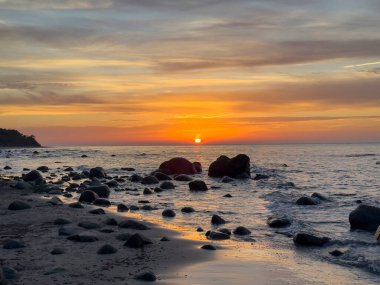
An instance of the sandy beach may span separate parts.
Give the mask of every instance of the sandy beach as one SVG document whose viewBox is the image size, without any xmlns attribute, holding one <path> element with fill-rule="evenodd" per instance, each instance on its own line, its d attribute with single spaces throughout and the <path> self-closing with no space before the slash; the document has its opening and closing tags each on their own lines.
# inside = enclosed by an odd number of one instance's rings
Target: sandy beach
<svg viewBox="0 0 380 285">
<path fill-rule="evenodd" d="M 167 230 L 147 222 L 142 222 L 151 229 L 142 231 L 136 230 L 124 229 L 114 225 L 108 225 L 104 223 L 107 219 L 114 218 L 119 222 L 127 219 L 127 215 L 113 213 L 105 208 L 106 214 L 102 215 L 96 215 L 87 212 L 97 207 L 86 205 L 78 209 L 69 207 L 67 202 L 73 202 L 61 196 L 59 197 L 66 203 L 61 205 L 54 205 L 49 202 L 53 196 L 45 197 L 22 190 L 12 189 L 3 183 L 0 189 L 0 223 L 1 265 L 17 270 L 17 276 L 11 280 L 11 284 L 140 284 L 134 278 L 141 273 L 152 271 L 157 277 L 158 282 L 184 265 L 205 261 L 212 257 L 213 253 L 200 250 L 201 243 L 179 238 L 177 232 Z M 152 244 L 137 249 L 124 246 L 125 241 L 120 241 L 116 237 L 121 234 L 133 234 L 139 232 L 151 240 Z M 73 229 L 75 233 L 84 234 L 98 238 L 95 242 L 81 242 L 68 240 L 66 235 L 59 235 L 59 230 L 64 227 Z M 6 209 L 14 201 L 23 201 L 30 205 L 30 209 L 14 211 Z M 26 247 L 16 249 L 4 249 L 3 246 L 8 239 L 20 240 Z M 98 250 L 105 244 L 112 245 L 118 252 L 111 254 L 97 254 Z M 98 229 L 88 230 L 76 225 L 81 222 L 91 222 L 99 225 Z M 67 220 L 72 223 L 65 225 L 57 225 L 53 222 L 58 218 Z M 55 255 L 51 253 L 55 249 L 62 250 L 62 254 Z M 165 236 L 169 241 L 159 241 Z"/>
</svg>

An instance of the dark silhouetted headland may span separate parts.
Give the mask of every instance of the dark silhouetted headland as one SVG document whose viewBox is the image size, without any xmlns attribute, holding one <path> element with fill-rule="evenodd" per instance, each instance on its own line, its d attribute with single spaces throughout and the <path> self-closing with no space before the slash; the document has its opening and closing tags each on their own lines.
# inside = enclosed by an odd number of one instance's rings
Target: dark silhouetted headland
<svg viewBox="0 0 380 285">
<path fill-rule="evenodd" d="M 0 147 L 40 147 L 42 146 L 38 143 L 33 135 L 29 136 L 27 136 L 23 134 L 16 130 L 4 129 L 0 128 Z"/>
</svg>

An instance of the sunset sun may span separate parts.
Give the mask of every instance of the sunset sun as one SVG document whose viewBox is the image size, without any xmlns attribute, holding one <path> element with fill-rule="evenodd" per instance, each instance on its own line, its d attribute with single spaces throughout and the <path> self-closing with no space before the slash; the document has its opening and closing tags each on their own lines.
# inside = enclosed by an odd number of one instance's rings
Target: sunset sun
<svg viewBox="0 0 380 285">
<path fill-rule="evenodd" d="M 194 140 L 194 141 L 196 144 L 200 144 L 202 141 L 200 137 L 196 137 Z"/>
</svg>

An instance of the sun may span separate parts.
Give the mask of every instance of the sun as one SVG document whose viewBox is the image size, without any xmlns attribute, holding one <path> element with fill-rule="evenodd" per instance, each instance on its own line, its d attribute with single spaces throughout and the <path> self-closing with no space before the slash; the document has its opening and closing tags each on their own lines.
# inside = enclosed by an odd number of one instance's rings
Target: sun
<svg viewBox="0 0 380 285">
<path fill-rule="evenodd" d="M 200 144 L 202 141 L 200 137 L 196 137 L 194 140 L 195 144 Z"/>
</svg>

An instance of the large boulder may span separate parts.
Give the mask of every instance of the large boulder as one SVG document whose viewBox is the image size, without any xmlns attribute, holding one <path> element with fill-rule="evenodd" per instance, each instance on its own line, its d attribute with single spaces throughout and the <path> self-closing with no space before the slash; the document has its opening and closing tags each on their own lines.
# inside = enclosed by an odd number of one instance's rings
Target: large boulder
<svg viewBox="0 0 380 285">
<path fill-rule="evenodd" d="M 250 159 L 247 155 L 243 154 L 239 154 L 231 159 L 228 157 L 223 155 L 219 157 L 216 161 L 212 162 L 209 168 L 208 175 L 211 177 L 222 177 L 227 176 L 235 178 L 250 178 Z"/>
<path fill-rule="evenodd" d="M 371 206 L 367 205 L 359 205 L 356 209 L 349 214 L 349 221 L 352 229 L 360 229 L 368 231 L 376 231 L 380 224 L 380 208 L 378 207 Z"/>
<path fill-rule="evenodd" d="M 169 175 L 180 174 L 195 174 L 201 172 L 202 168 L 199 162 L 193 163 L 186 159 L 181 157 L 176 157 L 162 163 L 159 167 L 160 170 Z"/>
</svg>

